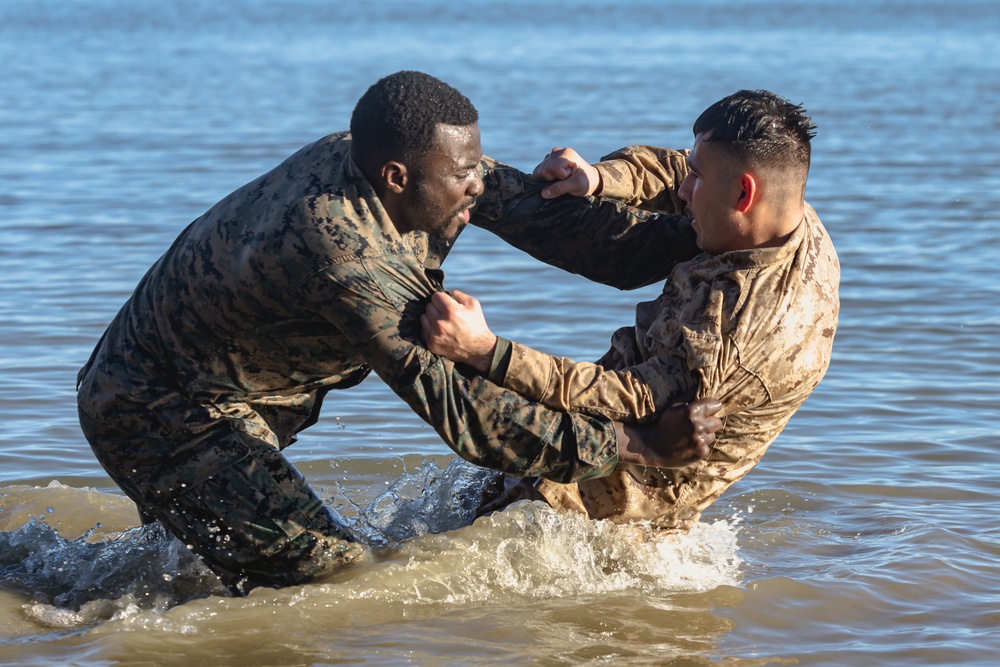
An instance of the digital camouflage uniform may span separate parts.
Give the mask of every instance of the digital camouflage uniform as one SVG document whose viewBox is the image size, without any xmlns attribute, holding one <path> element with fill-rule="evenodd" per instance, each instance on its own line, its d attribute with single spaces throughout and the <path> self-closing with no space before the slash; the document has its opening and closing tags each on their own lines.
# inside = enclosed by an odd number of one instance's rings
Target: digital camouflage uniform
<svg viewBox="0 0 1000 667">
<path fill-rule="evenodd" d="M 807 205 L 803 221 L 781 247 L 701 255 L 673 266 L 659 298 L 637 305 L 635 324 L 614 333 L 610 351 L 596 364 L 553 357 L 501 339 L 491 376 L 496 382 L 556 409 L 605 415 L 626 423 L 646 422 L 679 395 L 695 388 L 698 397 L 717 397 L 723 404 L 724 424 L 706 460 L 680 469 L 656 469 L 622 463 L 607 477 L 567 485 L 547 480 L 509 480 L 503 496 L 484 507 L 487 512 L 519 498 L 546 499 L 554 508 L 577 510 L 594 519 L 606 518 L 621 523 L 645 519 L 661 529 L 690 530 L 705 508 L 758 463 L 769 446 L 824 376 L 829 364 L 839 311 L 839 265 L 835 250 L 815 211 Z M 684 204 L 675 193 L 687 172 L 686 152 L 640 146 L 621 150 L 597 165 L 603 179 L 602 195 L 665 212 L 661 217 L 681 226 Z M 549 249 L 543 244 L 521 247 L 544 261 Z M 503 237 L 517 230 L 509 226 L 495 230 Z"/>
<path fill-rule="evenodd" d="M 148 272 L 108 328 L 77 380 L 81 425 L 97 457 L 114 481 L 138 504 L 145 520 L 156 518 L 192 547 L 236 594 L 256 586 L 300 583 L 356 557 L 360 551 L 280 451 L 315 420 L 327 391 L 353 387 L 373 369 L 460 457 L 506 473 L 570 482 L 608 474 L 618 462 L 614 426 L 607 417 L 570 414 L 543 407 L 428 352 L 422 345 L 419 321 L 429 295 L 442 288 L 441 262 L 451 244 L 417 232 L 398 234 L 375 193 L 350 157 L 350 136 L 340 132 L 306 146 L 270 172 L 232 193 L 188 226 Z M 570 200 L 553 205 L 533 193 L 539 188 L 520 172 L 485 160 L 487 193 L 475 217 L 501 226 L 509 214 L 534 215 L 544 224 L 565 215 L 622 225 L 622 244 L 645 245 L 640 232 L 634 241 L 625 228 L 644 219 L 641 213 L 621 215 L 621 206 Z"/>
</svg>

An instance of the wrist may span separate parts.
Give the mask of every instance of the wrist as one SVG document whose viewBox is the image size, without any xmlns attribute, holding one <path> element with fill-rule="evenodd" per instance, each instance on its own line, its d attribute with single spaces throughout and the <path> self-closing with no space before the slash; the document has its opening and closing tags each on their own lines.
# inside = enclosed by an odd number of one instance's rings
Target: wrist
<svg viewBox="0 0 1000 667">
<path fill-rule="evenodd" d="M 603 191 L 603 180 L 601 171 L 592 165 L 589 165 L 589 182 L 594 184 L 591 190 L 588 194 L 591 196 L 600 196 Z"/>
<path fill-rule="evenodd" d="M 497 346 L 498 339 L 494 334 L 490 333 L 489 335 L 484 337 L 485 341 L 476 354 L 472 356 L 468 359 L 468 363 L 474 367 L 479 372 L 483 374 L 489 374 L 492 366 Z"/>
<path fill-rule="evenodd" d="M 619 461 L 625 463 L 642 464 L 646 461 L 646 457 L 642 455 L 642 439 L 639 434 L 636 426 L 624 424 L 620 422 L 614 422 L 616 432 L 618 447 L 618 455 Z"/>
</svg>

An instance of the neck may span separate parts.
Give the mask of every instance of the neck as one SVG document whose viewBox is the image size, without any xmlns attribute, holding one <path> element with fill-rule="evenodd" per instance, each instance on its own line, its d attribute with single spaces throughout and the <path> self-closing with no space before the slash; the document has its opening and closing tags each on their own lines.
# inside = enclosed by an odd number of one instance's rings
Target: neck
<svg viewBox="0 0 1000 667">
<path fill-rule="evenodd" d="M 804 203 L 800 201 L 796 204 L 779 207 L 759 207 L 755 212 L 754 219 L 750 221 L 751 237 L 751 247 L 759 248 L 780 246 L 785 243 L 801 222 L 804 215 Z"/>
</svg>

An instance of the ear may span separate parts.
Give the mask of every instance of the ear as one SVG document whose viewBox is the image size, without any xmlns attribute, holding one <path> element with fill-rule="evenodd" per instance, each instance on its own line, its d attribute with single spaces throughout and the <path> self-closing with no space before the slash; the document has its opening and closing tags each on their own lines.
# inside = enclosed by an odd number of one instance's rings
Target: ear
<svg viewBox="0 0 1000 667">
<path fill-rule="evenodd" d="M 396 161 L 389 161 L 382 166 L 379 171 L 380 180 L 387 190 L 396 194 L 400 194 L 406 187 L 409 180 L 409 176 L 407 168 L 403 163 Z"/>
<path fill-rule="evenodd" d="M 739 183 L 741 191 L 735 209 L 741 213 L 747 213 L 756 203 L 758 191 L 758 185 L 756 177 L 749 173 L 744 173 L 740 176 Z"/>
</svg>

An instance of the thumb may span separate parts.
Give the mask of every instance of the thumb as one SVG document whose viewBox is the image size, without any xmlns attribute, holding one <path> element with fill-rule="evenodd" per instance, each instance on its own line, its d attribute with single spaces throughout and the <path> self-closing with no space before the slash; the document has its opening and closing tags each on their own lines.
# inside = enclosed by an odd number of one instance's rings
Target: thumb
<svg viewBox="0 0 1000 667">
<path fill-rule="evenodd" d="M 692 402 L 691 404 L 693 412 L 699 415 L 709 416 L 718 413 L 723 407 L 722 403 L 718 400 L 714 398 L 705 398 Z"/>
<path fill-rule="evenodd" d="M 541 192 L 541 196 L 544 198 L 550 199 L 558 197 L 573 191 L 575 185 L 572 178 L 569 179 L 557 181 L 544 188 Z"/>
</svg>

